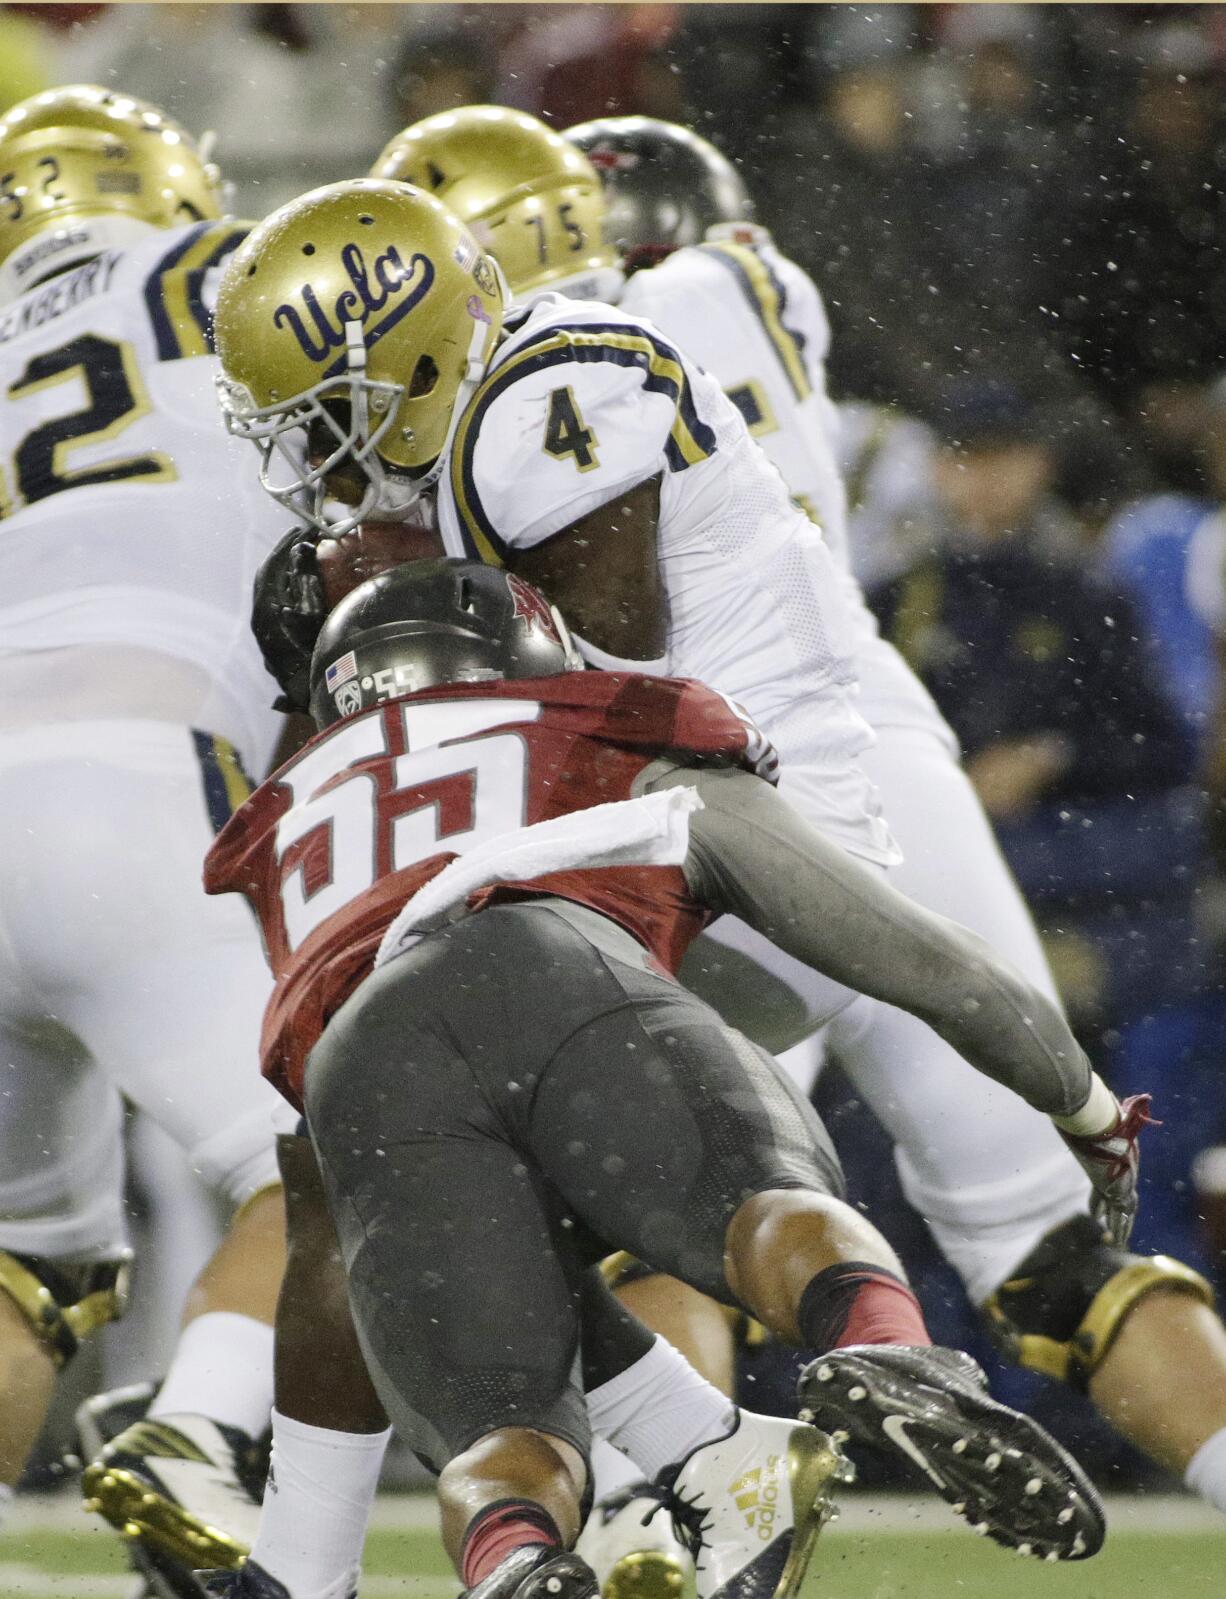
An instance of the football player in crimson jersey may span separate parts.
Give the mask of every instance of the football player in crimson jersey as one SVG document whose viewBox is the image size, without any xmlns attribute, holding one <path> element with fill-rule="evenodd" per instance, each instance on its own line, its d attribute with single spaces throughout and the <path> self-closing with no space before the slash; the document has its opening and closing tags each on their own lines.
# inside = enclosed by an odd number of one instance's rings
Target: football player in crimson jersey
<svg viewBox="0 0 1226 1599">
<path fill-rule="evenodd" d="M 1035 930 L 957 755 L 956 742 L 924 687 L 879 630 L 850 572 L 844 492 L 837 465 L 838 422 L 826 391 L 824 364 L 831 334 L 817 285 L 773 246 L 734 167 L 692 131 L 649 118 L 628 116 L 587 123 L 563 136 L 600 171 L 608 213 L 603 235 L 630 274 L 615 296 L 618 307 L 661 333 L 720 383 L 799 504 L 823 531 L 850 629 L 860 692 L 857 707 L 877 736 L 859 757 L 906 852 L 891 880 L 921 904 L 973 927 L 1054 1000 L 1056 991 Z M 1176 1260 L 1132 1255 L 1088 1215 L 1085 1179 L 1046 1121 L 975 1073 L 944 1040 L 895 1008 L 861 996 L 834 1015 L 825 1037 L 897 1143 L 903 1185 L 1009 1354 L 1085 1389 L 1123 1433 L 1226 1509 L 1226 1343 L 1206 1280 Z M 429 186 L 497 255 L 518 297 L 558 288 L 581 298 L 609 295 L 610 265 L 567 249 L 566 221 L 599 233 L 596 200 L 551 148 L 555 135 L 521 113 L 473 107 L 418 122 L 390 142 L 372 171 Z M 680 974 L 731 1021 L 774 1049 L 799 1034 L 763 1011 L 764 988 L 805 999 L 804 973 L 730 916 L 712 931 L 727 948 L 713 962 L 704 938 Z M 627 1301 L 726 1383 L 733 1368 L 731 1323 L 713 1306 L 631 1264 Z M 618 1522 L 598 1515 L 584 1546 L 603 1572 L 615 1566 Z M 821 1050 L 814 1037 L 781 1057 L 803 1089 L 810 1088 Z M 618 1511 L 635 1552 L 643 1550 L 643 1507 L 622 1491 Z M 751 988 L 736 984 L 737 955 L 753 957 Z M 609 1452 L 600 1453 L 597 1477 L 602 1493 L 626 1477 L 603 1480 Z M 1036 1272 L 1053 1287 L 1041 1294 L 1025 1287 Z M 659 1544 L 659 1520 L 645 1534 Z"/>
<path fill-rule="evenodd" d="M 272 1391 L 272 1318 L 284 1253 L 274 1131 L 284 1108 L 250 1070 L 269 981 L 249 917 L 202 895 L 198 862 L 217 828 L 268 763 L 279 732 L 270 682 L 241 618 L 252 574 L 285 526 L 216 416 L 208 315 L 219 267 L 246 229 L 224 219 L 220 176 L 184 130 L 152 106 L 110 89 L 78 84 L 40 92 L 0 117 L 0 341 L 6 372 L 0 399 L 0 515 L 5 555 L 0 624 L 0 1055 L 5 1067 L 0 1170 L 0 1500 L 38 1433 L 58 1371 L 87 1337 L 122 1311 L 127 1252 L 122 1143 L 125 1097 L 172 1136 L 184 1159 L 234 1210 L 229 1232 L 190 1294 L 183 1333 L 149 1423 L 117 1445 L 86 1487 L 108 1516 L 188 1558 L 224 1560 L 236 1544 L 209 1531 L 225 1523 L 241 1545 L 257 1508 L 240 1484 L 242 1460 L 264 1428 Z"/>
<path fill-rule="evenodd" d="M 725 388 L 794 494 L 815 513 L 834 559 L 834 582 L 845 597 L 862 691 L 857 705 L 878 732 L 878 746 L 860 755 L 909 846 L 900 884 L 923 903 L 975 926 L 1050 995 L 1055 994 L 1038 941 L 934 705 L 899 656 L 881 640 L 847 569 L 843 506 L 822 367 L 829 334 L 819 293 L 745 216 L 748 202 L 738 175 L 704 140 L 652 120 L 633 117 L 572 130 L 577 144 L 600 160 L 613 208 L 611 235 L 652 259 L 671 258 L 630 278 L 620 303 L 693 352 Z M 1174 1260 L 1131 1256 L 1087 1218 L 1085 1181 L 1042 1119 L 971 1072 L 948 1045 L 897 1011 L 858 999 L 833 1021 L 844 1056 L 900 1145 L 904 1182 L 978 1302 L 989 1300 L 994 1328 L 1013 1354 L 1084 1387 L 1122 1430 L 1217 1503 L 1226 1504 L 1226 1345 L 1206 1281 Z M 520 113 L 480 106 L 423 122 L 393 139 L 372 170 L 376 176 L 422 181 L 462 215 L 507 269 L 516 295 L 609 293 L 615 260 L 572 247 L 599 234 L 600 211 L 587 174 L 555 152 L 556 137 Z M 586 401 L 598 360 L 583 366 L 585 384 L 541 401 L 540 419 L 559 423 L 543 444 L 557 475 L 568 465 L 591 484 L 607 430 Z M 545 575 L 552 593 L 569 606 L 568 578 L 598 594 L 602 580 L 601 530 L 592 525 L 572 544 L 569 532 L 539 543 L 517 537 L 503 558 L 523 572 L 565 550 Z M 724 1328 L 691 1300 L 686 1315 L 694 1343 L 726 1381 L 730 1342 Z M 445 489 L 444 526 L 479 501 L 481 443 L 470 428 L 458 493 Z M 728 635 L 723 676 L 683 651 L 683 667 L 743 694 L 738 642 Z M 1036 1268 L 1059 1289 L 1037 1297 L 1003 1285 L 1037 1245 Z M 267 626 L 283 636 L 301 626 L 296 594 L 284 584 Z M 731 597 L 755 588 L 747 563 L 726 578 Z M 669 556 L 674 575 L 696 551 L 720 546 L 697 539 Z M 728 1007 L 728 959 L 708 997 Z M 498 534 L 515 522 L 515 508 L 499 501 Z M 325 543 L 320 562 L 328 588 L 336 546 Z M 533 413 L 525 411 L 516 441 L 533 439 Z M 928 1077 L 906 1071 L 918 1052 L 932 1067 Z M 796 967 L 776 953 L 774 965 L 795 983 Z M 306 664 L 321 610 L 304 630 Z M 801 1048 L 797 1065 L 811 1074 L 815 1050 Z M 579 406 L 573 426 L 558 410 L 570 399 Z M 688 610 L 698 584 L 677 586 Z M 481 426 L 493 430 L 498 408 L 489 404 Z M 818 727 L 822 709 L 809 700 L 806 713 Z M 626 1505 L 638 1540 L 643 1516 Z M 1173 1345 L 1188 1358 L 1171 1363 Z"/>
<path fill-rule="evenodd" d="M 711 916 L 733 909 L 798 957 L 922 1014 L 988 1073 L 1076 1132 L 1108 1096 L 1055 1009 L 975 938 L 918 909 L 802 821 L 761 774 L 776 775 L 773 751 L 739 709 L 698 684 L 630 674 L 585 673 L 554 611 L 521 579 L 473 562 L 420 562 L 396 568 L 349 594 L 320 633 L 311 670 L 311 708 L 320 732 L 233 817 L 208 856 L 206 885 L 246 893 L 260 916 L 276 980 L 262 1047 L 265 1072 L 306 1109 L 372 1387 L 365 1388 L 366 1420 L 380 1404 L 440 1480 L 445 1542 L 468 1587 L 489 1596 L 593 1595 L 591 1569 L 566 1552 L 580 1530 L 590 1432 L 575 1361 L 584 1298 L 583 1379 L 598 1414 L 604 1388 L 652 1355 L 653 1339 L 591 1287 L 588 1268 L 610 1245 L 628 1249 L 765 1321 L 779 1337 L 821 1353 L 812 1376 L 828 1415 L 857 1439 L 871 1410 L 957 1510 L 1005 1545 L 1058 1559 L 1092 1554 L 1103 1534 L 1092 1488 L 1035 1423 L 1002 1409 L 968 1356 L 932 1347 L 898 1261 L 877 1231 L 840 1199 L 837 1159 L 810 1107 L 766 1057 L 672 979 L 686 944 Z M 695 1552 L 700 1599 L 785 1599 L 796 1592 L 840 1468 L 829 1439 L 811 1426 L 735 1412 L 712 1390 L 713 1415 L 680 1454 L 668 1427 L 627 1428 Z M 243 1570 L 209 1577 L 209 1592 L 253 1596 L 321 1592 L 317 1572 L 299 1588 L 259 1541 Z M 326 1272 L 295 1282 L 292 1263 L 283 1300 L 301 1347 L 278 1358 L 311 1362 Z M 1126 1207 L 1135 1180 L 1135 1137 L 1098 1173 L 1106 1203 Z M 329 1385 L 368 1381 L 343 1369 L 340 1335 L 327 1334 Z M 761 1522 L 744 1514 L 745 1481 L 756 1482 Z"/>
</svg>

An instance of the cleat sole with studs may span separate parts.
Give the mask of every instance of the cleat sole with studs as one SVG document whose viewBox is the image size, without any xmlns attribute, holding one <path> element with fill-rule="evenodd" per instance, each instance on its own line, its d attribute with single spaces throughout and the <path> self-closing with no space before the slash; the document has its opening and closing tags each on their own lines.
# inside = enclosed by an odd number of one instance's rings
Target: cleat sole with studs
<svg viewBox="0 0 1226 1599">
<path fill-rule="evenodd" d="M 797 1391 L 802 1408 L 811 1413 L 817 1426 L 843 1432 L 853 1450 L 857 1444 L 888 1449 L 914 1469 L 922 1470 L 942 1497 L 980 1534 L 1032 1558 L 1081 1559 L 1096 1553 L 1106 1533 L 1099 1496 L 1076 1463 L 1034 1421 L 994 1402 L 976 1379 L 978 1369 L 969 1361 L 960 1367 L 942 1351 L 886 1346 L 835 1349 L 804 1370 Z"/>
<path fill-rule="evenodd" d="M 602 1599 L 681 1599 L 686 1584 L 686 1571 L 681 1561 L 666 1551 L 642 1551 L 626 1555 L 615 1563 L 606 1576 L 602 1590 Z"/>
<path fill-rule="evenodd" d="M 206 1567 L 236 1569 L 241 1566 L 249 1551 L 223 1531 L 203 1521 L 169 1498 L 150 1491 L 148 1483 L 131 1471 L 97 1463 L 85 1469 L 82 1485 L 88 1508 L 111 1523 L 125 1538 L 138 1542 L 191 1569 Z"/>
</svg>

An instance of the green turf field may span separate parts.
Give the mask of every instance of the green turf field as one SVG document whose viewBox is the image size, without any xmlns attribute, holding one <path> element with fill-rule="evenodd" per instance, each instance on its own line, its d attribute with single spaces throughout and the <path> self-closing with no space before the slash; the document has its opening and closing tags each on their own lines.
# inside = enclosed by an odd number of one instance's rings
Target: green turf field
<svg viewBox="0 0 1226 1599">
<path fill-rule="evenodd" d="M 915 1516 L 917 1531 L 897 1530 L 910 1519 L 906 1506 L 890 1506 L 879 1518 L 891 1530 L 876 1530 L 872 1508 L 850 1507 L 845 1524 L 832 1527 L 824 1534 L 805 1589 L 805 1599 L 1086 1599 L 1222 1599 L 1226 1594 L 1226 1520 L 1218 1533 L 1210 1519 L 1182 1501 L 1154 1501 L 1138 1516 L 1126 1507 L 1113 1516 L 1114 1530 L 1102 1555 L 1087 1564 L 1048 1567 L 1014 1557 L 956 1528 L 935 1531 L 930 1514 Z M 116 1541 L 58 1507 L 45 1523 L 25 1512 L 12 1532 L 0 1536 L 0 1599 L 127 1599 L 133 1588 Z M 429 1526 L 427 1504 L 409 1504 L 407 1515 L 386 1504 L 369 1542 L 362 1599 L 453 1599 L 459 1587 Z"/>
</svg>

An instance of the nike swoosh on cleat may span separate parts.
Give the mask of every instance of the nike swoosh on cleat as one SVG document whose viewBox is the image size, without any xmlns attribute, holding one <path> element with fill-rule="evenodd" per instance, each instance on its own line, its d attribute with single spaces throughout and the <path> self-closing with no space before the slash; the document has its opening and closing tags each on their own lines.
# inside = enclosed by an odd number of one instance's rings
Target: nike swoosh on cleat
<svg viewBox="0 0 1226 1599">
<path fill-rule="evenodd" d="M 895 1413 L 882 1419 L 882 1429 L 893 1443 L 918 1465 L 925 1474 L 940 1487 L 947 1488 L 948 1484 L 931 1464 L 923 1452 L 909 1436 L 906 1430 L 910 1419 Z"/>
</svg>

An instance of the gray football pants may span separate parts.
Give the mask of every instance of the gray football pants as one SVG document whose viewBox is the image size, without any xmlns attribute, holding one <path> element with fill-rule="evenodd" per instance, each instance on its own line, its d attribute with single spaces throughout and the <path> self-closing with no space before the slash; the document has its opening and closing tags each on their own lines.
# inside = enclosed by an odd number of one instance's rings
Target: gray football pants
<svg viewBox="0 0 1226 1599">
<path fill-rule="evenodd" d="M 734 1302 L 723 1272 L 724 1231 L 739 1206 L 754 1193 L 782 1187 L 841 1193 L 838 1158 L 811 1108 L 766 1056 L 680 986 L 648 969 L 638 944 L 602 917 L 553 902 L 494 907 L 429 937 L 370 977 L 332 1019 L 307 1064 L 306 1107 L 347 1269 L 355 1321 L 376 1388 L 401 1435 L 436 1470 L 491 1429 L 531 1426 L 587 1448 L 590 1437 L 577 1373 L 581 1274 L 599 1255 L 619 1248 L 725 1302 Z"/>
</svg>

